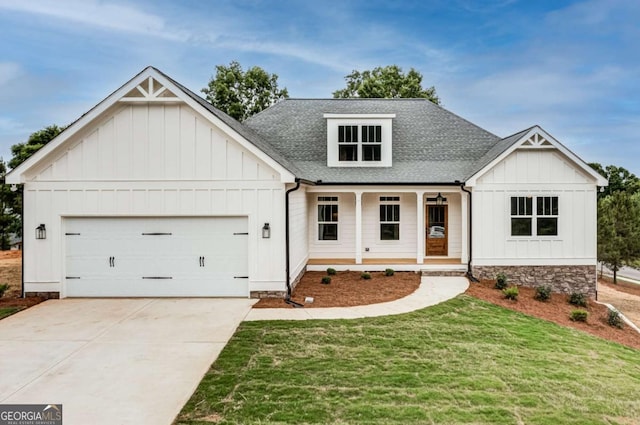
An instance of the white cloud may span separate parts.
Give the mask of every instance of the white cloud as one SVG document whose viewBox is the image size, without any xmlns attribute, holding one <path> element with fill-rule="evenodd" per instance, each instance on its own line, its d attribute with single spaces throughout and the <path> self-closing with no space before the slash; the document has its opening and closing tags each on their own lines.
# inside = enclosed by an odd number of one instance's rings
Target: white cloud
<svg viewBox="0 0 640 425">
<path fill-rule="evenodd" d="M 10 10 L 18 12 L 41 15 L 106 29 L 153 36 L 172 40 L 183 41 L 187 39 L 187 33 L 168 29 L 165 20 L 160 16 L 145 12 L 132 6 L 119 4 L 96 0 L 69 0 L 61 1 L 39 0 L 20 1 L 12 0 L 0 0 L 0 9 Z"/>
<path fill-rule="evenodd" d="M 18 77 L 21 73 L 21 68 L 18 64 L 10 62 L 0 62 L 0 87 L 6 84 L 12 80 Z"/>
</svg>

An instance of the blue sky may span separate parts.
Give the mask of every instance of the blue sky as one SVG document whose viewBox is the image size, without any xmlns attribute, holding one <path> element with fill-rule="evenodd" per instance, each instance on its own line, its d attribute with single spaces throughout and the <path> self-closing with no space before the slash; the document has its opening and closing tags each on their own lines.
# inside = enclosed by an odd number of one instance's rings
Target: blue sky
<svg viewBox="0 0 640 425">
<path fill-rule="evenodd" d="M 196 92 L 206 85 L 216 66 L 238 60 L 245 68 L 256 65 L 279 75 L 279 86 L 288 88 L 291 97 L 331 97 L 331 92 L 344 86 L 344 76 L 351 72 L 395 63 L 407 71 L 412 67 L 423 74 L 425 86 L 435 85 L 444 107 L 500 136 L 506 136 L 537 123 L 585 160 L 620 165 L 640 176 L 640 2 L 636 0 L 545 1 L 489 0 L 342 1 L 180 0 L 0 0 L 0 154 L 8 160 L 11 144 L 26 140 L 30 133 L 50 124 L 64 125 L 73 121 L 146 66 L 154 65 Z"/>
</svg>

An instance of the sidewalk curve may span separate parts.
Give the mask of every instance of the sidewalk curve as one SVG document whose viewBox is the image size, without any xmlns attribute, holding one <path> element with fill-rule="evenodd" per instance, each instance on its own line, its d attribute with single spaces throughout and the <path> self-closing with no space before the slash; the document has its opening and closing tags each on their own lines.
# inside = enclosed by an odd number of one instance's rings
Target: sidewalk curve
<svg viewBox="0 0 640 425">
<path fill-rule="evenodd" d="M 322 319 L 350 319 L 390 315 L 406 313 L 441 303 L 465 292 L 469 285 L 467 278 L 463 277 L 446 277 L 422 276 L 420 285 L 416 291 L 401 299 L 383 303 L 350 307 L 312 308 L 286 308 L 252 309 L 244 320 L 249 321 L 276 320 L 299 320 Z"/>
</svg>

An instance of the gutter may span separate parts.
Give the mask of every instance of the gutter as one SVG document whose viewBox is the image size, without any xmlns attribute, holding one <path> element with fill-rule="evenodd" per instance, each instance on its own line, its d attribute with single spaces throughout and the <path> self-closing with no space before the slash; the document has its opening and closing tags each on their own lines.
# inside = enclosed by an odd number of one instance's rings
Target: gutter
<svg viewBox="0 0 640 425">
<path fill-rule="evenodd" d="M 286 275 L 285 279 L 287 290 L 286 297 L 284 301 L 295 308 L 301 308 L 303 305 L 293 301 L 291 298 L 292 290 L 290 282 L 290 224 L 289 201 L 289 195 L 300 188 L 301 179 L 295 177 L 295 187 L 287 190 L 285 194 L 285 247 L 286 269 Z"/>
<path fill-rule="evenodd" d="M 468 255 L 467 274 L 467 278 L 472 282 L 479 282 L 479 280 L 473 275 L 472 270 L 472 232 L 473 228 L 472 211 L 472 192 L 464 188 L 465 182 L 456 182 L 460 185 L 460 189 L 468 194 L 469 204 L 469 221 L 468 244 Z"/>
</svg>

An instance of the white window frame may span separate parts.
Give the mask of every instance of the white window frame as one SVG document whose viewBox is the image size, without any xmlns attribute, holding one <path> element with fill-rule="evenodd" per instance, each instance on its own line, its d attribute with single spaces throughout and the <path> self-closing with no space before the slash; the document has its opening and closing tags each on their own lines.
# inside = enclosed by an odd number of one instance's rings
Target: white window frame
<svg viewBox="0 0 640 425">
<path fill-rule="evenodd" d="M 392 121 L 396 114 L 323 114 L 327 121 L 327 165 L 330 167 L 388 167 L 392 166 Z M 357 160 L 353 161 L 341 161 L 339 152 L 340 150 L 340 145 L 356 145 L 356 143 L 339 143 L 339 130 L 340 126 L 357 126 Z M 368 142 L 363 142 L 363 128 L 370 126 L 380 126 L 381 131 L 380 154 L 380 160 L 364 160 L 363 151 L 363 147 L 374 145 L 374 143 Z"/>
<path fill-rule="evenodd" d="M 340 240 L 340 199 L 338 196 L 330 195 L 320 195 L 315 199 L 317 200 L 315 212 L 316 214 L 316 241 L 322 243 L 338 243 Z M 325 205 L 332 205 L 336 206 L 337 217 L 337 221 L 321 221 L 319 215 L 319 207 Z M 321 239 L 320 225 L 328 225 L 327 224 L 336 225 L 336 239 Z"/>
<path fill-rule="evenodd" d="M 560 197 L 556 194 L 541 194 L 533 195 L 511 194 L 507 197 L 507 204 L 508 216 L 507 233 L 511 239 L 559 239 L 560 235 L 560 220 L 559 216 L 560 208 Z M 556 218 L 556 235 L 538 235 L 538 219 L 543 219 L 546 218 Z M 531 235 L 512 235 L 512 219 L 529 219 L 531 224 Z M 531 214 L 513 214 L 511 202 L 513 198 L 522 198 L 531 200 Z M 557 214 L 540 214 L 538 211 L 538 198 L 555 198 L 556 202 Z M 553 212 L 553 203 L 551 207 L 551 212 Z M 518 200 L 518 211 L 520 206 Z"/>
<path fill-rule="evenodd" d="M 397 206 L 398 211 L 398 215 L 397 220 L 390 220 L 386 216 L 387 220 L 383 220 L 379 217 L 378 236 L 379 241 L 385 243 L 398 243 L 401 239 L 401 219 L 402 215 L 401 210 L 401 201 L 400 196 L 379 196 L 379 215 L 380 215 L 383 206 Z M 398 239 L 382 239 L 382 225 L 386 224 L 398 225 Z"/>
</svg>

